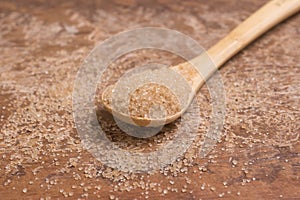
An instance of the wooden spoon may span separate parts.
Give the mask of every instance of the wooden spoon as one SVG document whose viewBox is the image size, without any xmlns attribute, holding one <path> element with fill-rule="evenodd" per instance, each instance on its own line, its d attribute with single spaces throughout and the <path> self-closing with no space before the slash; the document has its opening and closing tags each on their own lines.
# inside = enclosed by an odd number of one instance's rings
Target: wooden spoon
<svg viewBox="0 0 300 200">
<path fill-rule="evenodd" d="M 206 52 L 185 63 L 170 67 L 173 70 L 179 74 L 187 80 L 194 94 L 195 94 L 209 77 L 228 60 L 250 43 L 274 26 L 294 14 L 300 11 L 300 0 L 272 0 L 257 11 L 232 31 L 224 38 Z M 146 117 L 138 117 L 122 113 L 112 109 L 112 106 L 107 102 L 108 95 L 115 86 L 108 86 L 102 94 L 102 103 L 105 109 L 124 122 L 140 126 L 160 126 L 172 122 L 181 116 L 187 108 L 186 106 L 176 113 L 161 119 L 153 119 Z M 188 101 L 187 105 L 189 105 L 195 95 L 191 95 Z M 195 66 L 201 66 L 196 68 Z"/>
</svg>

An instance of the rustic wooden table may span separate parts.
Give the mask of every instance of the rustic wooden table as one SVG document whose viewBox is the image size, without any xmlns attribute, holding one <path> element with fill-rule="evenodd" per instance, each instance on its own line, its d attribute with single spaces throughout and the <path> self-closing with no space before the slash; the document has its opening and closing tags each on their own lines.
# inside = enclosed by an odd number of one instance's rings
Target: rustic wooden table
<svg viewBox="0 0 300 200">
<path fill-rule="evenodd" d="M 200 139 L 187 153 L 165 169 L 152 174 L 129 174 L 104 166 L 83 148 L 76 130 L 72 114 L 72 95 L 74 79 L 82 61 L 96 44 L 119 32 L 140 27 L 154 26 L 177 30 L 193 38 L 207 49 L 268 0 L 214 0 L 210 1 L 198 0 L 179 1 L 171 0 L 140 1 L 132 0 L 96 1 L 45 1 L 41 0 L 13 1 L 0 0 L 0 7 L 0 180 L 0 199 L 181 199 L 300 199 L 300 111 L 299 107 L 300 89 L 300 15 L 298 14 L 278 25 L 224 65 L 220 71 L 226 92 L 226 116 L 222 133 L 222 137 L 212 151 L 204 158 L 198 158 L 196 154 Z M 210 102 L 207 88 L 203 87 L 198 97 L 201 106 L 201 116 L 203 120 L 196 135 L 201 138 L 207 129 Z M 149 141 L 140 141 L 138 147 L 147 146 L 149 142 L 163 144 L 170 139 L 166 132 Z M 118 140 L 117 132 L 110 136 L 112 141 Z M 162 58 L 152 53 L 157 61 Z"/>
</svg>

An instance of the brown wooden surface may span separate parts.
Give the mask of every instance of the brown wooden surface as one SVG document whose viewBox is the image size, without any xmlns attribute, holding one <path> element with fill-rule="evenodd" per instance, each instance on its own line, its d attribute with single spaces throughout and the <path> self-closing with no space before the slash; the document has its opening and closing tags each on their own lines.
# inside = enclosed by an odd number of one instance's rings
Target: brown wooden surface
<svg viewBox="0 0 300 200">
<path fill-rule="evenodd" d="M 139 2 L 134 0 L 96 1 L 5 1 L 1 0 L 0 5 L 0 157 L 0 199 L 65 199 L 117 199 L 205 199 L 300 199 L 300 113 L 299 109 L 300 81 L 300 15 L 298 14 L 277 26 L 228 62 L 220 69 L 226 90 L 226 117 L 222 139 L 205 159 L 193 158 L 186 173 L 170 174 L 165 175 L 159 172 L 152 175 L 137 175 L 128 179 L 128 185 L 141 181 L 152 183 L 159 183 L 160 187 L 155 187 L 147 191 L 140 187 L 121 192 L 121 185 L 125 182 L 117 181 L 102 171 L 108 170 L 88 152 L 83 149 L 76 131 L 72 117 L 72 103 L 71 98 L 74 79 L 82 61 L 96 44 L 118 32 L 139 27 L 152 26 L 164 27 L 177 30 L 190 36 L 207 48 L 223 37 L 249 15 L 266 2 L 266 0 L 251 0 L 173 1 L 169 0 L 143 1 Z M 209 106 L 207 89 L 203 88 L 199 97 L 202 104 Z M 200 133 L 206 130 L 205 124 L 198 129 Z M 203 107 L 203 119 L 209 109 Z"/>
</svg>

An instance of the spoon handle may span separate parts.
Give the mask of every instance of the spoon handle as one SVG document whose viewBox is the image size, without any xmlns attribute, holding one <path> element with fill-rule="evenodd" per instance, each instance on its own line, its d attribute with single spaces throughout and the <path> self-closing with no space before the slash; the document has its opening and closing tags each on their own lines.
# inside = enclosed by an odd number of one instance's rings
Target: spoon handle
<svg viewBox="0 0 300 200">
<path fill-rule="evenodd" d="M 172 69 L 183 75 L 187 79 L 188 79 L 194 91 L 197 91 L 208 78 L 229 59 L 245 47 L 254 40 L 260 36 L 274 26 L 292 15 L 300 11 L 300 0 L 271 0 L 248 18 L 232 31 L 224 38 L 212 47 L 206 52 L 200 55 L 189 61 L 193 66 L 197 66 L 198 70 L 201 74 L 201 78 L 198 73 L 187 73 L 187 71 L 194 71 L 189 64 L 185 63 L 172 67 Z"/>
<path fill-rule="evenodd" d="M 300 0 L 272 0 L 261 8 L 242 23 L 237 27 L 223 39 L 214 46 L 208 50 L 208 54 L 218 68 L 233 56 L 254 40 L 270 29 L 274 26 L 300 10 Z"/>
</svg>

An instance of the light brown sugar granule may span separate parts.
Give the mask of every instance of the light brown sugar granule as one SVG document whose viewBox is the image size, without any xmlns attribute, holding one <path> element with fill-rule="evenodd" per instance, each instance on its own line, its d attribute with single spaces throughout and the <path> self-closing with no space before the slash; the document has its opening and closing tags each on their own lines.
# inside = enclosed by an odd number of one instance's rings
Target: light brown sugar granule
<svg viewBox="0 0 300 200">
<path fill-rule="evenodd" d="M 146 118 L 157 119 L 164 117 L 173 115 L 180 111 L 180 103 L 174 93 L 168 88 L 166 86 L 155 83 L 148 83 L 137 89 L 130 95 L 129 112 L 131 116 L 138 117 Z"/>
<path fill-rule="evenodd" d="M 113 94 L 113 86 L 110 86 L 110 89 L 105 90 L 103 94 L 103 100 L 105 104 L 110 105 L 114 109 L 125 114 L 129 114 L 132 117 L 139 117 L 153 119 L 160 119 L 169 116 L 173 115 L 180 111 L 180 103 L 178 99 L 174 93 L 166 86 L 155 83 L 147 83 L 133 91 L 129 96 L 129 104 L 127 104 L 125 98 L 123 102 L 118 101 L 118 103 L 113 106 L 112 105 L 113 100 L 114 96 L 117 100 L 124 98 L 120 96 L 124 94 Z"/>
</svg>

